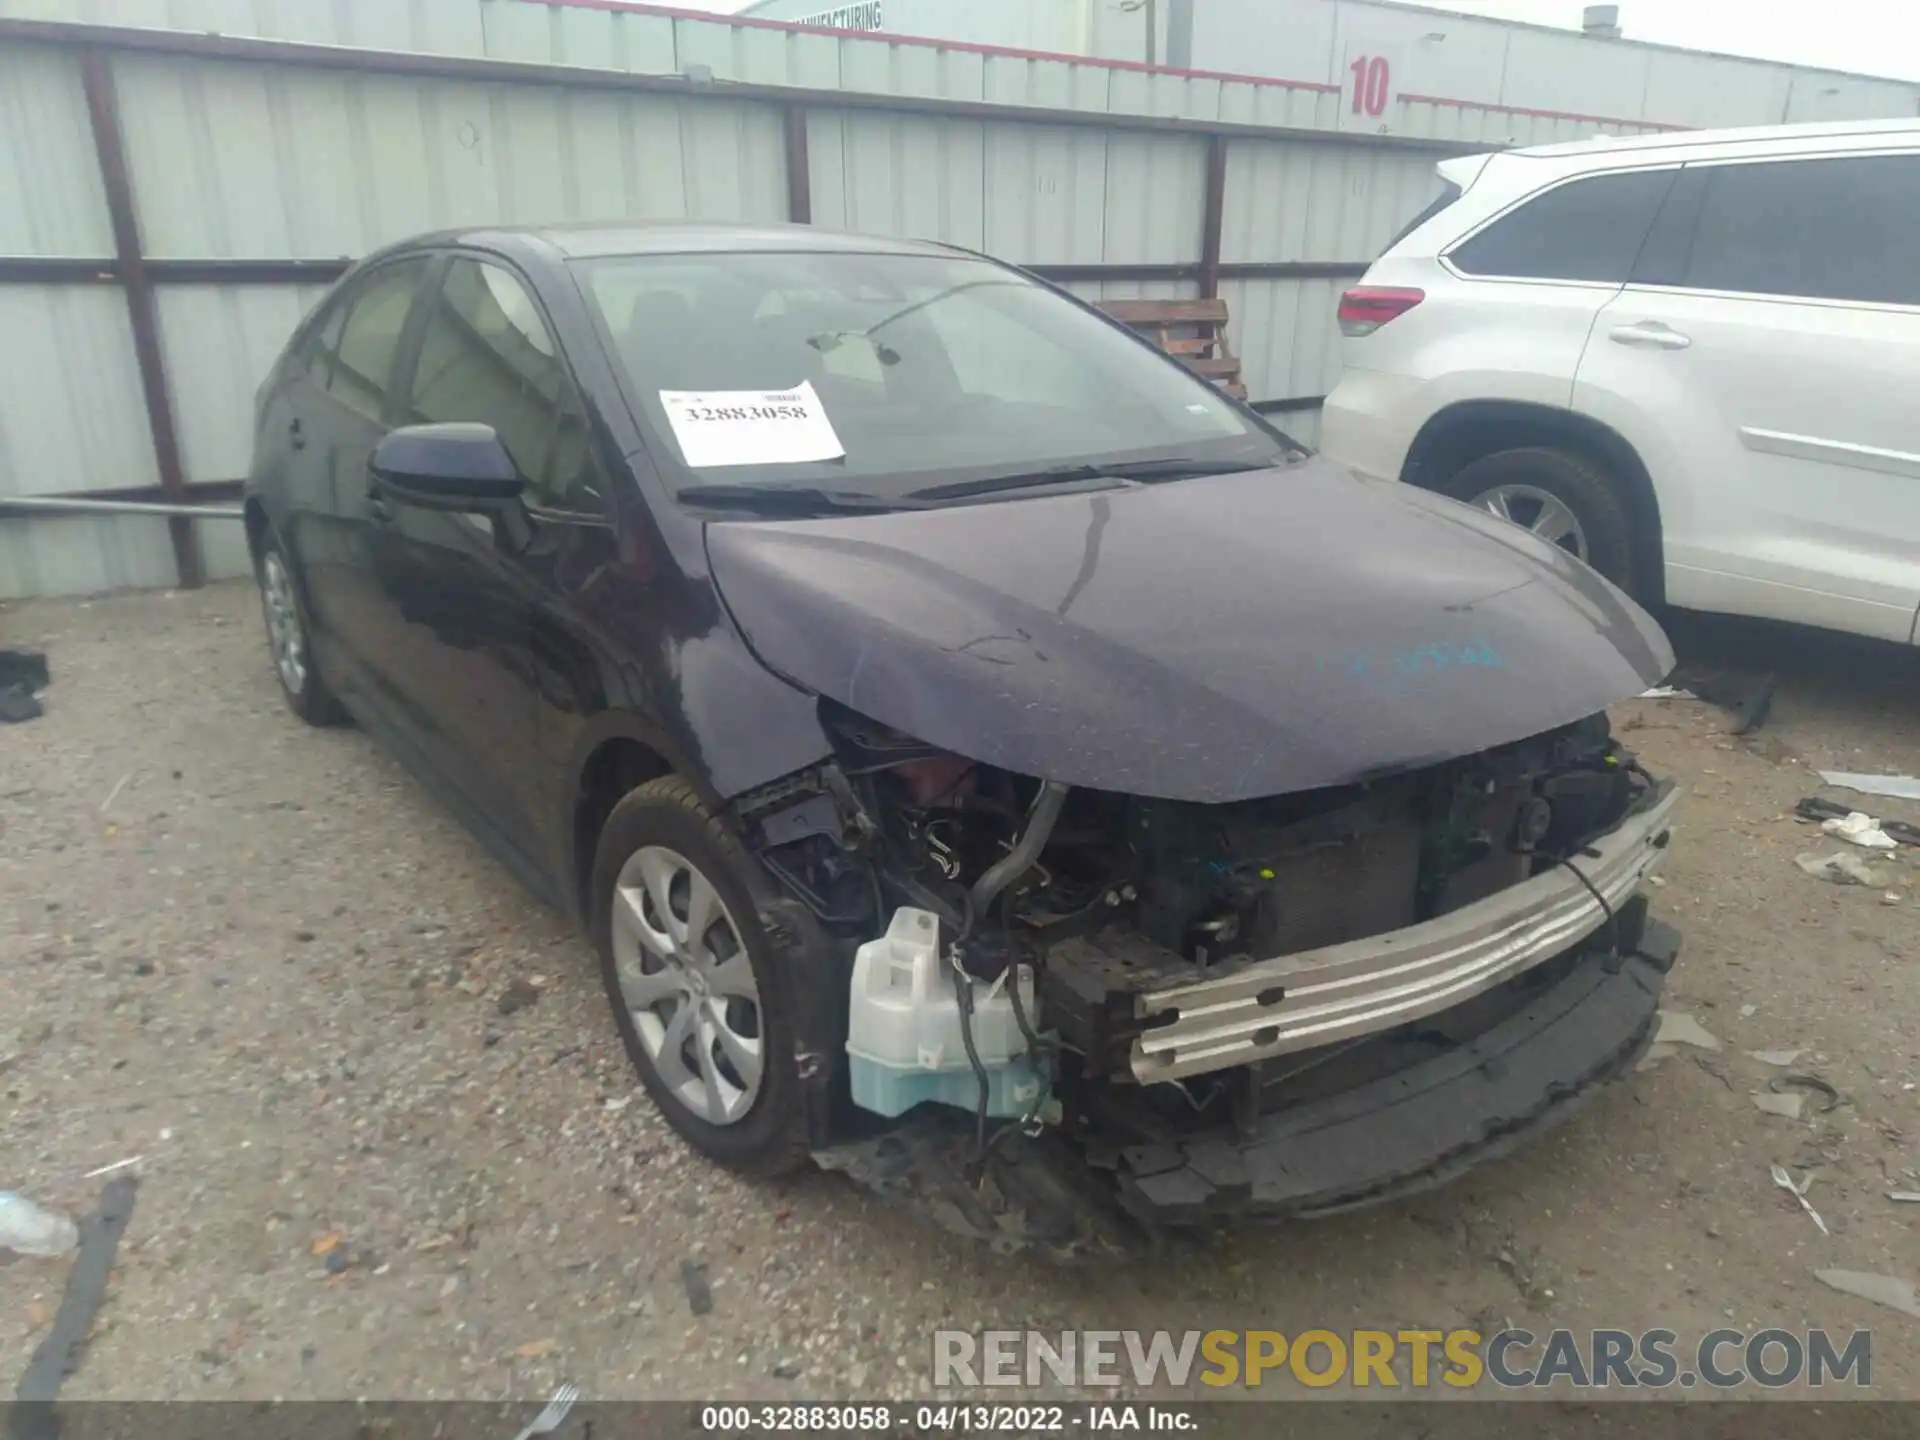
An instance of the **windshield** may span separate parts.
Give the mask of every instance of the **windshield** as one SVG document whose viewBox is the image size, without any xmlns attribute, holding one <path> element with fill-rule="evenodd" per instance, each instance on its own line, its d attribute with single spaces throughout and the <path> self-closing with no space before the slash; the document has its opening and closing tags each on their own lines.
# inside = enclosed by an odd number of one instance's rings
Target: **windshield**
<svg viewBox="0 0 1920 1440">
<path fill-rule="evenodd" d="M 581 262 L 584 288 L 599 311 L 634 404 L 655 435 L 671 483 L 710 495 L 803 490 L 895 500 L 928 490 L 987 493 L 995 478 L 1133 470 L 1153 478 L 1283 463 L 1289 446 L 1246 418 L 1213 387 L 1044 287 L 989 262 L 959 257 L 802 252 L 673 254 Z"/>
</svg>

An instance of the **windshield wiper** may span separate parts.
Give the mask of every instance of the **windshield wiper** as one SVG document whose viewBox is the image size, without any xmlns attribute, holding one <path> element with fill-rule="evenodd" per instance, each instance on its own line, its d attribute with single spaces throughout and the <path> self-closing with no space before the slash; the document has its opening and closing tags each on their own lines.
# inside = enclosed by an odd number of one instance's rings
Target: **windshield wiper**
<svg viewBox="0 0 1920 1440">
<path fill-rule="evenodd" d="M 676 499 L 695 507 L 787 516 L 841 513 L 880 513 L 894 510 L 923 508 L 906 499 L 894 498 L 857 491 L 826 490 L 817 487 L 759 486 L 740 484 L 704 484 L 679 489 Z"/>
<path fill-rule="evenodd" d="M 1098 464 L 1077 463 L 908 491 L 907 499 L 925 501 L 949 500 L 1096 481 L 1145 483 L 1275 468 L 1272 463 L 1252 460 L 1205 460 L 1190 457 L 1159 460 Z"/>
</svg>

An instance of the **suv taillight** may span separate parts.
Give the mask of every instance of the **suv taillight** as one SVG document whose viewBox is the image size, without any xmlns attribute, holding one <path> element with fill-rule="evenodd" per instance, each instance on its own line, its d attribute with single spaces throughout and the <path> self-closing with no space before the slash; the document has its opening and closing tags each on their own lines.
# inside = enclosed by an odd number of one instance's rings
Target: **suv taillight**
<svg viewBox="0 0 1920 1440">
<path fill-rule="evenodd" d="M 1360 286 L 1348 290 L 1342 295 L 1337 317 L 1342 333 L 1347 337 L 1358 338 L 1370 335 L 1389 322 L 1415 307 L 1425 299 L 1425 291 L 1416 288 Z"/>
</svg>

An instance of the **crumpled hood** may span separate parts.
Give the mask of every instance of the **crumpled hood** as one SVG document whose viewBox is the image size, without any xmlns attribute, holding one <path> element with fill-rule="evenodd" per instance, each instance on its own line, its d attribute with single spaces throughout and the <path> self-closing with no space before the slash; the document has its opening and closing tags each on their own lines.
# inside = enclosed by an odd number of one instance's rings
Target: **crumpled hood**
<svg viewBox="0 0 1920 1440">
<path fill-rule="evenodd" d="M 798 684 L 929 743 L 1020 774 L 1137 795 L 1213 803 L 1322 787 L 1472 753 L 1570 723 L 1649 686 L 1672 669 L 1672 653 L 1656 622 L 1594 572 L 1523 530 L 1407 485 L 1363 480 L 1318 458 L 1293 467 L 1122 489 L 845 518 L 711 523 L 706 534 L 712 571 L 728 608 L 762 661 Z"/>
</svg>

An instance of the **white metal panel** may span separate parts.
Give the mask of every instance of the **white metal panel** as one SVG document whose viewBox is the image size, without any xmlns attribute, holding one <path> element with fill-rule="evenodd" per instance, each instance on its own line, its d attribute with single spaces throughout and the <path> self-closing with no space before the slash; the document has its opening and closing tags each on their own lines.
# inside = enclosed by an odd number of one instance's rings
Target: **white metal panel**
<svg viewBox="0 0 1920 1440">
<path fill-rule="evenodd" d="M 1336 320 L 1338 297 L 1348 282 L 1337 280 L 1262 280 L 1225 282 L 1221 290 L 1229 310 L 1229 342 L 1243 361 L 1243 380 L 1254 401 L 1326 395 L 1337 381 L 1340 367 L 1339 342 Z"/>
<path fill-rule="evenodd" d="M 118 286 L 11 285 L 0 288 L 0 493 L 30 495 L 137 486 L 158 483 L 124 298 Z"/>
<path fill-rule="evenodd" d="M 1022 264 L 1101 263 L 1107 249 L 1107 199 L 1114 181 L 1110 168 L 1121 137 L 1087 129 L 994 125 L 986 131 L 985 250 L 1000 257 Z"/>
<path fill-rule="evenodd" d="M 169 258 L 352 258 L 409 234 L 444 226 L 625 218 L 777 219 L 784 211 L 784 150 L 778 114 L 770 107 L 713 99 L 409 78 L 140 56 L 115 59 L 144 241 L 151 255 Z"/>
<path fill-rule="evenodd" d="M 83 594 L 122 588 L 166 586 L 176 582 L 175 565 L 165 522 L 149 517 L 69 517 L 28 519 L 0 515 L 0 599 Z"/>
<path fill-rule="evenodd" d="M 1311 142 L 1236 141 L 1229 145 L 1221 256 L 1226 263 L 1293 261 L 1369 261 L 1377 257 L 1396 233 L 1439 189 L 1432 156 Z"/>
<path fill-rule="evenodd" d="M 240 479 L 248 473 L 252 448 L 255 392 L 298 322 L 327 290 L 324 286 L 253 285 L 249 286 L 168 285 L 157 290 L 157 305 L 162 349 L 174 403 L 183 468 L 190 483 Z"/>
<path fill-rule="evenodd" d="M 1784 67 L 1699 55 L 1653 52 L 1649 60 L 1647 90 L 1643 114 L 1674 125 L 1701 127 L 1780 124 L 1787 117 L 1791 72 Z"/>
<path fill-rule="evenodd" d="M 110 257 L 115 251 L 77 62 L 70 53 L 34 46 L 0 47 L 0 255 L 75 258 Z"/>
<path fill-rule="evenodd" d="M 979 123 L 857 112 L 813 112 L 809 117 L 810 169 L 814 223 L 827 228 L 909 238 L 935 239 L 976 249 L 984 248 L 986 231 L 986 128 Z"/>
<path fill-rule="evenodd" d="M 1106 208 L 1104 243 L 1100 259 L 1109 264 L 1195 263 L 1200 257 L 1207 142 L 1196 136 L 1134 132 L 1109 132 L 1107 141 Z"/>
<path fill-rule="evenodd" d="M 1852 76 L 1803 70 L 1794 72 L 1786 119 L 1790 122 L 1842 121 L 1920 114 L 1920 88 L 1889 81 L 1884 82 Z"/>
<path fill-rule="evenodd" d="M 1511 29 L 1509 33 L 1506 67 L 1500 87 L 1489 97 L 1510 106 L 1624 119 L 1645 118 L 1650 50 L 1531 29 Z"/>
</svg>

